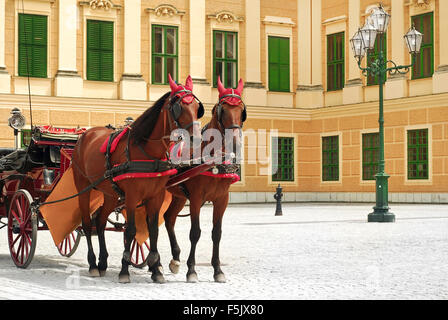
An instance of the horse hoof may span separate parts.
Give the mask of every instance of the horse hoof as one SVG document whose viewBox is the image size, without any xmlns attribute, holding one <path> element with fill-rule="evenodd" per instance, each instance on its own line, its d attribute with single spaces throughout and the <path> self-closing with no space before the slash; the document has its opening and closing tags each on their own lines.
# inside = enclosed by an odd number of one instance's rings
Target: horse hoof
<svg viewBox="0 0 448 320">
<path fill-rule="evenodd" d="M 169 267 L 170 271 L 174 274 L 177 274 L 179 271 L 180 265 L 180 261 L 172 260 L 171 261 L 169 265 Z"/>
<path fill-rule="evenodd" d="M 89 276 L 92 277 L 100 277 L 100 273 L 98 269 L 96 268 L 91 268 L 93 269 L 89 269 Z"/>
<path fill-rule="evenodd" d="M 121 274 L 123 275 L 119 275 L 119 283 L 124 283 L 122 284 L 129 283 L 130 283 L 130 276 L 127 274 Z"/>
<path fill-rule="evenodd" d="M 196 273 L 190 273 L 192 274 L 188 274 L 187 277 L 187 282 L 190 283 L 196 283 L 198 282 L 198 278 Z"/>
<path fill-rule="evenodd" d="M 214 275 L 214 278 L 215 282 L 220 283 L 225 283 L 226 281 L 225 275 L 223 273 L 219 273 L 219 274 Z"/>
<path fill-rule="evenodd" d="M 158 274 L 156 275 L 152 275 L 151 278 L 152 279 L 154 283 L 158 283 L 161 284 L 166 283 L 166 281 L 163 275 L 162 274 Z"/>
<path fill-rule="evenodd" d="M 100 277 L 104 277 L 106 274 L 106 270 L 100 270 L 99 273 Z"/>
</svg>

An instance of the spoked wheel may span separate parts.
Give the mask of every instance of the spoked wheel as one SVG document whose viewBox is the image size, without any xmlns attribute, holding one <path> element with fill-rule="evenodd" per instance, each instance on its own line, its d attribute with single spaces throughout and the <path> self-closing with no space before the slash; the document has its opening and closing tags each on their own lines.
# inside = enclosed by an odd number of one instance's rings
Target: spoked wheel
<svg viewBox="0 0 448 320">
<path fill-rule="evenodd" d="M 61 256 L 67 257 L 71 257 L 75 252 L 80 242 L 81 237 L 81 233 L 79 231 L 75 230 L 68 235 L 57 247 L 59 252 Z"/>
<path fill-rule="evenodd" d="M 147 260 L 149 255 L 150 249 L 150 248 L 149 244 L 147 240 L 141 245 L 139 245 L 138 241 L 134 238 L 131 244 L 130 252 L 131 260 L 131 265 L 137 268 L 142 268 L 147 265 Z"/>
<path fill-rule="evenodd" d="M 35 252 L 37 237 L 37 217 L 33 217 L 31 210 L 31 205 L 33 201 L 32 197 L 27 190 L 21 189 L 15 193 L 10 204 L 8 215 L 8 242 L 11 256 L 16 266 L 20 268 L 27 268 L 31 262 Z"/>
</svg>

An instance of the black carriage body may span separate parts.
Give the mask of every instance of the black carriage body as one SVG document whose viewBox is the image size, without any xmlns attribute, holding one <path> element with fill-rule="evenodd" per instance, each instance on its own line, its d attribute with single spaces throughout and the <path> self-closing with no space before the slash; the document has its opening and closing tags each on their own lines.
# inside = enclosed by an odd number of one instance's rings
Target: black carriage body
<svg viewBox="0 0 448 320">
<path fill-rule="evenodd" d="M 1 192 L 0 201 L 0 217 L 7 217 L 9 203 L 16 192 L 21 189 L 27 190 L 31 195 L 33 199 L 37 199 L 41 202 L 45 201 L 60 179 L 69 166 L 71 159 L 71 155 L 78 138 L 77 134 L 46 133 L 39 127 L 35 127 L 29 146 L 23 149 L 0 149 L 0 188 Z"/>
</svg>

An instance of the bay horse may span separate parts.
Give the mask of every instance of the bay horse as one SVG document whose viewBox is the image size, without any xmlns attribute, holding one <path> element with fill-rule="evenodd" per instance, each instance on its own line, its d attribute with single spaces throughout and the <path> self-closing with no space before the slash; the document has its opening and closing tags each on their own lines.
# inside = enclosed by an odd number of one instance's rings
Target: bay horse
<svg viewBox="0 0 448 320">
<path fill-rule="evenodd" d="M 171 131 L 180 128 L 185 129 L 192 133 L 194 125 L 199 125 L 198 119 L 202 117 L 204 110 L 202 103 L 194 96 L 192 79 L 189 75 L 186 80 L 185 86 L 176 84 L 169 75 L 170 91 L 165 94 L 125 129 L 121 132 L 122 138 L 118 140 L 114 138 L 112 129 L 105 127 L 94 127 L 85 132 L 78 141 L 73 152 L 72 160 L 75 184 L 78 192 L 89 186 L 100 177 L 107 175 L 125 162 L 145 166 L 145 170 L 133 175 L 123 171 L 115 173 L 114 178 L 110 177 L 95 187 L 104 194 L 104 205 L 97 211 L 96 222 L 96 227 L 100 249 L 98 266 L 92 246 L 92 224 L 89 207 L 90 201 L 90 191 L 84 193 L 79 196 L 79 205 L 82 215 L 82 228 L 87 239 L 88 251 L 89 274 L 95 277 L 104 275 L 106 271 L 108 254 L 105 241 L 104 232 L 108 216 L 119 205 L 123 203 L 126 209 L 127 223 L 124 235 L 125 239 L 121 270 L 119 274 L 119 283 L 125 283 L 130 282 L 128 267 L 130 263 L 130 245 L 136 234 L 135 219 L 135 208 L 140 205 L 145 206 L 151 249 L 148 259 L 149 269 L 152 273 L 151 279 L 157 283 L 166 282 L 159 267 L 160 263 L 160 257 L 157 248 L 159 211 L 163 202 L 165 191 L 165 186 L 169 178 L 169 173 L 173 171 L 166 159 L 167 151 L 171 144 L 170 137 Z M 112 143 L 108 143 L 106 156 L 102 148 L 109 136 L 116 151 L 110 153 Z M 107 165 L 110 170 L 106 170 Z M 114 180 L 121 177 L 125 178 Z"/>
<path fill-rule="evenodd" d="M 234 172 L 224 170 L 230 165 L 223 164 L 183 182 L 183 185 L 172 187 L 167 190 L 173 195 L 171 204 L 164 215 L 165 224 L 169 238 L 173 257 L 169 265 L 172 272 L 177 274 L 180 264 L 180 250 L 175 236 L 174 227 L 178 214 L 183 208 L 188 197 L 190 204 L 190 213 L 191 227 L 189 236 L 191 244 L 190 254 L 187 261 L 188 271 L 186 276 L 188 282 L 197 282 L 198 278 L 195 269 L 195 254 L 196 246 L 201 234 L 199 217 L 202 205 L 207 201 L 211 201 L 213 205 L 213 228 L 212 232 L 213 250 L 211 262 L 214 269 L 214 280 L 221 283 L 227 281 L 220 267 L 219 250 L 219 245 L 222 233 L 222 219 L 228 204 L 229 196 L 229 188 L 231 184 L 239 180 L 239 176 Z M 242 100 L 243 83 L 240 79 L 237 89 L 226 89 L 218 78 L 219 102 L 213 107 L 211 121 L 202 129 L 214 129 L 219 131 L 224 138 L 225 130 L 234 130 L 232 145 L 237 148 L 241 146 L 241 136 L 243 123 L 247 117 L 246 108 Z M 207 145 L 203 133 L 202 150 Z M 223 140 L 222 147 L 224 153 L 227 142 Z M 224 173 L 218 173 L 223 169 Z"/>
</svg>

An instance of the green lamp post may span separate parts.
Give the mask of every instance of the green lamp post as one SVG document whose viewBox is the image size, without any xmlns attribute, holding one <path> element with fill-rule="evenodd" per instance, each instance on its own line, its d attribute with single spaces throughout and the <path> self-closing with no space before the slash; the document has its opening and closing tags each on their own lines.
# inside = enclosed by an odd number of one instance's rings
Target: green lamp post
<svg viewBox="0 0 448 320">
<path fill-rule="evenodd" d="M 384 116 L 383 112 L 384 104 L 384 84 L 386 80 L 386 75 L 404 74 L 408 73 L 415 62 L 415 57 L 420 51 L 423 34 L 416 30 L 414 25 L 404 37 L 405 42 L 412 57 L 412 64 L 403 66 L 385 58 L 383 51 L 383 38 L 388 26 L 390 20 L 390 16 L 380 4 L 379 7 L 374 9 L 364 26 L 358 30 L 350 41 L 354 56 L 357 59 L 358 65 L 364 76 L 378 76 L 379 92 L 379 157 L 378 172 L 375 176 L 376 182 L 376 204 L 373 212 L 368 215 L 368 222 L 395 222 L 395 215 L 389 211 L 388 196 L 388 180 L 390 176 L 385 171 L 384 148 Z M 366 68 L 361 67 L 361 63 L 363 58 L 369 50 L 373 50 L 375 46 L 375 40 L 379 36 L 378 47 L 378 58 L 370 62 Z"/>
</svg>

